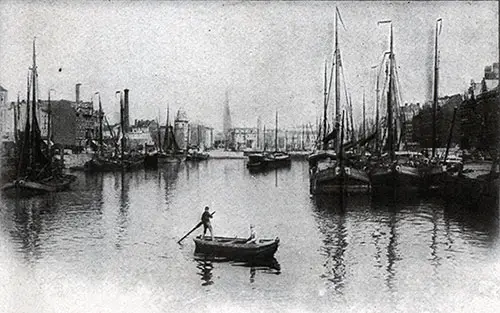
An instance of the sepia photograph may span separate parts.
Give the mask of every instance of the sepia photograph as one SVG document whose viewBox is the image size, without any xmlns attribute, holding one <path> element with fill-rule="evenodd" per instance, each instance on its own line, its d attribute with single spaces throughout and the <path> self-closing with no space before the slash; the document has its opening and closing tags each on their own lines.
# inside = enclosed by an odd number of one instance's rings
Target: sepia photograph
<svg viewBox="0 0 500 313">
<path fill-rule="evenodd" d="M 496 1 L 309 1 L 1 0 L 0 5 L 0 313 L 208 312 L 275 313 L 378 312 L 498 312 L 500 305 L 500 104 L 499 75 L 500 3 Z"/>
</svg>

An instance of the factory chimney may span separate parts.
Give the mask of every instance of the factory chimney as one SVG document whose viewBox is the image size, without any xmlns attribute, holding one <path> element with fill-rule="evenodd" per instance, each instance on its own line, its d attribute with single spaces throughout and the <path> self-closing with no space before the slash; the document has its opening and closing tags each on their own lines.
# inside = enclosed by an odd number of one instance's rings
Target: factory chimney
<svg viewBox="0 0 500 313">
<path fill-rule="evenodd" d="M 80 101 L 80 89 L 81 83 L 77 83 L 75 87 L 76 101 L 76 103 L 79 103 Z"/>
<path fill-rule="evenodd" d="M 126 133 L 128 132 L 129 128 L 129 89 L 124 89 L 124 117 L 123 115 L 124 121 L 124 129 Z"/>
</svg>

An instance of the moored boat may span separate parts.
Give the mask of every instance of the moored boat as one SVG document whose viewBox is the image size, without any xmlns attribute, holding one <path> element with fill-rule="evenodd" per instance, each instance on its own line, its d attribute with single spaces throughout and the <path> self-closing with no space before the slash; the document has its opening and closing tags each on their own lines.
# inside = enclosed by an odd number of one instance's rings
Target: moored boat
<svg viewBox="0 0 500 313">
<path fill-rule="evenodd" d="M 251 259 L 261 259 L 272 258 L 278 249 L 280 239 L 277 237 L 273 239 L 259 239 L 257 242 L 247 243 L 247 238 L 227 237 L 214 237 L 214 241 L 212 241 L 211 237 L 204 237 L 200 235 L 193 239 L 196 245 L 195 252 L 196 253 L 234 259 L 242 259 L 246 260 Z"/>
<path fill-rule="evenodd" d="M 291 164 L 291 159 L 290 155 L 286 152 L 278 150 L 278 112 L 276 112 L 276 118 L 275 141 L 275 151 L 268 151 L 253 153 L 248 154 L 248 161 L 246 167 L 251 171 L 255 171 L 273 169 L 285 167 L 289 167 Z"/>
<path fill-rule="evenodd" d="M 53 148 L 50 140 L 43 141 L 37 117 L 37 98 L 36 93 L 38 89 L 38 76 L 36 62 L 35 41 L 33 41 L 33 65 L 30 69 L 31 76 L 28 74 L 27 88 L 26 124 L 18 142 L 18 153 L 19 161 L 17 169 L 17 178 L 2 187 L 2 191 L 8 191 L 13 190 L 30 193 L 38 193 L 62 191 L 68 188 L 76 180 L 76 176 L 63 173 L 63 163 L 53 158 Z M 51 122 L 50 95 L 49 91 L 48 127 L 47 134 L 47 138 L 51 138 L 50 126 Z M 30 87 L 32 88 L 31 101 L 30 105 Z"/>
</svg>

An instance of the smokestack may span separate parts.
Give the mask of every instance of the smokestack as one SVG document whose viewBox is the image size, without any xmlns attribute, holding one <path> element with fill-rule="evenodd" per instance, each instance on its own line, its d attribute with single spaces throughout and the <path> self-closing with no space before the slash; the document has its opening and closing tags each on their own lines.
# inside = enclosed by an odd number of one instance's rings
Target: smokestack
<svg viewBox="0 0 500 313">
<path fill-rule="evenodd" d="M 128 132 L 129 128 L 129 89 L 124 89 L 124 128 L 125 132 Z"/>
<path fill-rule="evenodd" d="M 79 103 L 80 101 L 80 89 L 81 83 L 77 83 L 79 84 L 76 84 L 75 89 L 76 99 L 76 103 Z"/>
</svg>

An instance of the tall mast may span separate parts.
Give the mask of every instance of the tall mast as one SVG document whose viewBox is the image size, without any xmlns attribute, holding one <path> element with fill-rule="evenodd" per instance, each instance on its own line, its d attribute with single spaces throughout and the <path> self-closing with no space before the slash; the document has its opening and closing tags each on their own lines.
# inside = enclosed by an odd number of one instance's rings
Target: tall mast
<svg viewBox="0 0 500 313">
<path fill-rule="evenodd" d="M 387 142 L 390 158 L 393 162 L 395 158 L 394 147 L 394 143 L 393 118 L 394 120 L 393 113 L 392 93 L 393 85 L 393 57 L 394 59 L 393 50 L 393 28 L 391 20 L 385 20 L 383 21 L 379 21 L 378 24 L 383 24 L 390 23 L 390 49 L 388 53 L 389 55 L 389 70 L 388 68 L 389 83 L 387 93 Z"/>
<path fill-rule="evenodd" d="M 275 136 L 275 151 L 278 151 L 278 113 L 276 110 L 276 118 L 275 125 L 276 123 Z"/>
<path fill-rule="evenodd" d="M 48 108 L 47 129 L 47 147 L 49 160 L 49 164 L 51 163 L 52 159 L 50 144 L 51 140 L 51 113 L 52 115 L 51 108 L 51 104 L 50 93 L 51 89 L 49 89 L 48 94 Z"/>
<path fill-rule="evenodd" d="M 260 129 L 259 120 L 258 118 L 257 127 L 257 142 L 256 147 L 257 145 L 257 150 L 260 150 L 260 144 L 259 137 L 260 133 L 259 135 Z"/>
<path fill-rule="evenodd" d="M 379 147 L 379 141 L 380 136 L 379 125 L 379 102 L 380 94 L 379 96 L 380 91 L 379 84 L 380 78 L 379 80 L 380 75 L 380 71 L 381 67 L 380 66 L 376 79 L 376 107 L 375 126 L 376 135 L 375 142 L 375 149 L 378 153 Z"/>
<path fill-rule="evenodd" d="M 366 138 L 366 124 L 365 107 L 365 93 L 363 89 L 363 122 L 362 126 L 363 138 Z"/>
<path fill-rule="evenodd" d="M 435 30 L 434 65 L 434 80 L 432 114 L 432 157 L 434 158 L 436 154 L 437 143 L 436 132 L 436 119 L 438 100 L 439 71 L 438 41 L 438 37 L 441 30 L 441 17 L 436 22 Z"/>
<path fill-rule="evenodd" d="M 323 139 L 325 139 L 327 135 L 326 132 L 327 126 L 326 128 L 327 120 L 327 106 L 328 102 L 327 95 L 327 63 L 325 60 L 325 64 L 324 83 L 324 105 L 323 124 Z M 323 142 L 323 149 L 326 150 L 327 148 L 327 143 L 325 142 Z"/>
<path fill-rule="evenodd" d="M 121 91 L 119 91 L 115 92 L 120 94 L 120 126 L 122 135 L 121 142 L 121 157 L 122 163 L 124 158 L 125 142 L 124 117 L 124 112 L 123 95 Z"/>
<path fill-rule="evenodd" d="M 99 97 L 99 154 L 102 155 L 103 151 L 103 117 L 102 104 L 101 100 L 100 93 L 97 92 Z"/>
<path fill-rule="evenodd" d="M 263 129 L 263 150 L 266 151 L 266 127 L 264 124 Z"/>
<path fill-rule="evenodd" d="M 339 124 L 340 112 L 340 60 L 341 62 L 338 40 L 338 25 L 339 13 L 338 8 L 336 8 L 335 23 L 335 114 L 334 127 L 338 129 Z M 338 150 L 340 142 L 339 133 L 337 130 L 337 134 L 336 138 L 335 143 L 337 150 Z"/>
<path fill-rule="evenodd" d="M 16 148 L 19 140 L 18 139 L 18 115 L 20 114 L 18 114 L 20 102 L 20 98 L 19 91 L 17 97 L 17 102 L 15 106 L 14 107 L 14 137 L 16 145 Z"/>
<path fill-rule="evenodd" d="M 393 119 L 393 106 L 392 99 L 393 77 L 393 57 L 394 59 L 393 52 L 393 28 L 391 22 L 390 39 L 390 43 L 389 66 L 389 87 L 387 93 L 387 99 L 388 121 L 388 142 L 391 160 L 393 162 L 395 157 L 394 150 L 394 146 Z"/>
<path fill-rule="evenodd" d="M 303 151 L 305 147 L 304 144 L 305 128 L 305 127 L 304 123 L 302 126 L 301 146 L 301 148 Z"/>
<path fill-rule="evenodd" d="M 162 148 L 161 133 L 160 121 L 159 116 L 157 121 L 158 129 L 158 133 L 157 131 L 158 139 L 158 152 L 160 153 L 162 152 Z"/>
<path fill-rule="evenodd" d="M 32 114 L 31 141 L 30 150 L 31 150 L 30 154 L 31 158 L 33 158 L 34 148 L 35 132 L 36 118 L 36 80 L 37 76 L 36 61 L 35 39 L 33 39 L 33 57 L 32 80 Z"/>
<path fill-rule="evenodd" d="M 170 145 L 169 132 L 169 106 L 167 103 L 167 115 L 166 122 L 165 139 L 166 145 L 165 149 L 166 151 L 168 150 Z"/>
</svg>

